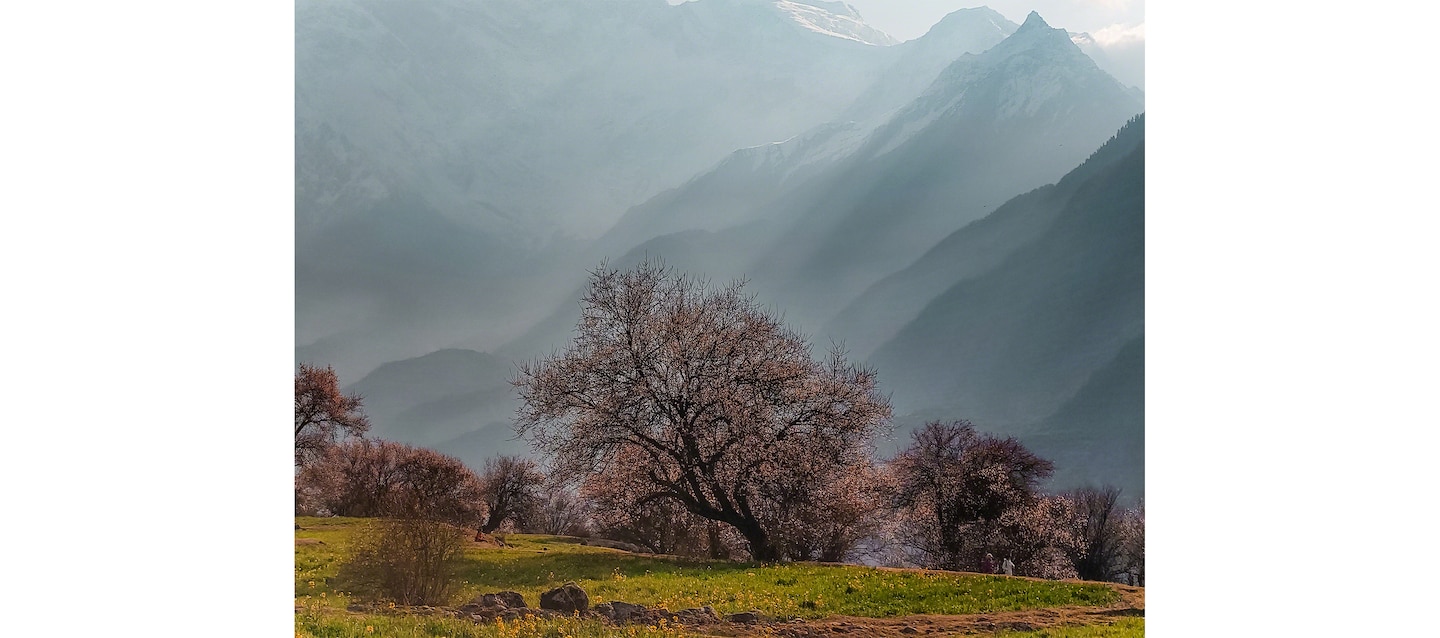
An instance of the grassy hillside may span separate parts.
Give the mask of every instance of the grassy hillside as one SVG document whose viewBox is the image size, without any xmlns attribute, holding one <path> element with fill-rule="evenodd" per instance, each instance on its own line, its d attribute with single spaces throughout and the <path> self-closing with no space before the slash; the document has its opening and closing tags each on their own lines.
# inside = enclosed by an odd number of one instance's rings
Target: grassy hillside
<svg viewBox="0 0 1440 638">
<path fill-rule="evenodd" d="M 757 609 L 765 616 L 816 620 L 836 616 L 884 618 L 924 614 L 974 614 L 1075 606 L 1092 607 L 1111 605 L 1120 598 L 1116 589 L 1102 584 L 1043 581 L 972 574 L 887 570 L 850 566 L 802 564 L 763 565 L 647 556 L 585 545 L 573 538 L 519 535 L 508 538 L 509 548 L 474 545 L 467 551 L 461 577 L 464 582 L 452 605 L 486 592 L 508 590 L 519 591 L 533 607 L 541 592 L 575 580 L 590 595 L 591 605 L 615 600 L 676 609 L 713 605 L 721 615 Z M 358 533 L 372 523 L 366 519 L 297 518 L 295 572 L 296 636 L 623 636 L 692 635 L 679 628 L 614 627 L 597 621 L 573 620 L 478 626 L 470 622 L 419 615 L 363 614 L 345 611 L 349 603 L 365 599 L 364 593 L 340 591 L 334 577 Z M 1112 628 L 1132 633 L 1052 633 L 1032 635 L 1071 636 L 1142 635 L 1144 623 Z"/>
</svg>

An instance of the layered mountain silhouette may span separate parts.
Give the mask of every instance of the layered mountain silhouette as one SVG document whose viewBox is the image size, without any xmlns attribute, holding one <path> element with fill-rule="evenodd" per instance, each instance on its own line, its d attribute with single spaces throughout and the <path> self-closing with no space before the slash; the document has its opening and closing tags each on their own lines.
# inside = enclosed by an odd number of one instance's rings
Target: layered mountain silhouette
<svg viewBox="0 0 1440 638">
<path fill-rule="evenodd" d="M 305 1 L 296 7 L 296 327 L 300 358 L 329 360 L 347 377 L 363 374 L 383 362 L 451 345 L 494 350 L 553 308 L 598 260 L 585 239 L 606 231 L 623 211 L 687 180 L 739 149 L 787 139 L 833 121 L 880 78 L 918 88 L 932 81 L 948 52 L 982 50 L 1005 36 L 997 26 L 988 33 L 951 29 L 895 46 L 844 3 L 705 0 L 672 6 L 658 0 L 438 1 L 412 4 L 367 0 Z M 367 250 L 337 237 L 360 236 L 362 246 L 385 241 L 399 224 L 410 239 L 382 247 L 385 275 L 349 266 Z M 897 89 L 885 94 L 901 103 L 914 96 Z"/>
<path fill-rule="evenodd" d="M 801 309 L 797 317 L 811 325 L 821 325 L 867 286 L 912 262 L 944 236 L 981 217 L 1012 197 L 1062 177 L 1142 107 L 1133 95 L 1081 53 L 1062 29 L 1051 28 L 1034 12 L 1014 34 L 982 54 L 964 56 L 948 67 L 926 92 L 880 128 L 831 175 L 811 188 L 819 197 L 798 210 L 805 211 L 751 268 L 752 276 L 775 294 Z"/>
<path fill-rule="evenodd" d="M 1059 179 L 1143 108 L 1133 94 L 1100 69 L 1077 48 L 1064 30 L 1052 28 L 1034 13 L 1012 35 L 980 54 L 965 54 L 946 68 L 924 93 L 874 128 L 856 122 L 830 123 L 781 143 L 745 149 L 683 186 L 631 210 L 599 244 L 611 262 L 630 263 L 645 255 L 662 257 L 676 267 L 721 279 L 745 276 L 764 300 L 784 309 L 788 317 L 818 338 L 869 339 L 868 335 L 817 332 L 867 287 L 910 264 L 943 237 L 990 212 L 1011 197 Z M 546 344 L 546 336 L 532 333 L 524 339 L 528 347 Z M 682 243 L 665 234 L 691 232 Z M 560 311 L 574 315 L 574 304 L 567 302 Z M 626 253 L 614 249 L 627 244 L 635 246 Z M 549 334 L 550 345 L 563 335 Z M 684 251 L 665 250 L 678 243 Z"/>
<path fill-rule="evenodd" d="M 510 360 L 485 353 L 460 349 L 446 349 L 415 358 L 384 364 L 360 380 L 346 387 L 345 391 L 360 394 L 364 400 L 364 408 L 372 423 L 372 434 L 383 438 L 421 445 L 434 445 L 464 434 L 491 422 L 508 423 L 514 411 L 514 393 L 509 381 L 515 370 Z"/>
<path fill-rule="evenodd" d="M 987 429 L 1032 437 L 1051 452 L 1063 449 L 1060 441 L 1093 439 L 1127 450 L 1129 462 L 1087 446 L 1094 459 L 1106 459 L 1104 467 L 1088 463 L 1081 473 L 1127 484 L 1137 493 L 1142 460 L 1144 293 L 1144 118 L 1137 118 L 1095 155 L 1058 184 L 1013 200 L 991 217 L 953 234 L 917 265 L 889 279 L 853 308 L 866 308 L 872 325 L 889 323 L 877 319 L 882 304 L 925 297 L 942 278 L 929 268 L 938 263 L 948 264 L 953 282 L 927 303 L 870 357 L 904 420 L 914 422 L 943 415 L 960 415 Z M 970 262 L 955 256 L 961 253 L 976 255 Z"/>
<path fill-rule="evenodd" d="M 897 44 L 844 3 L 819 0 L 701 0 L 675 5 L 658 0 L 441 1 L 402 6 L 377 0 L 305 1 L 297 4 L 296 243 L 297 360 L 334 365 L 365 398 L 378 436 L 436 448 L 477 464 L 488 454 L 526 452 L 509 427 L 516 400 L 508 381 L 514 363 L 564 347 L 572 335 L 587 271 L 602 263 L 623 268 L 651 258 L 720 283 L 743 276 L 757 296 L 822 348 L 834 339 L 877 368 L 905 429 L 928 419 L 970 419 L 986 430 L 1017 435 L 1059 464 L 1056 484 L 1109 481 L 1143 495 L 1143 97 L 1107 75 L 1075 42 L 1086 42 L 1032 13 L 1019 26 L 986 7 L 953 12 L 919 39 Z"/>
</svg>

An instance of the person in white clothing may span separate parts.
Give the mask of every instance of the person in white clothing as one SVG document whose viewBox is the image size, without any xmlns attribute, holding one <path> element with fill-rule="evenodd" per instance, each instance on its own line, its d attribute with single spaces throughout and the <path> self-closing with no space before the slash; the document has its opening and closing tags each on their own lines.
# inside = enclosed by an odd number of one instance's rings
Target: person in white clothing
<svg viewBox="0 0 1440 638">
<path fill-rule="evenodd" d="M 1002 563 L 1001 567 L 1004 574 L 1008 576 L 1013 576 L 1014 564 L 1012 560 L 1007 556 Z"/>
</svg>

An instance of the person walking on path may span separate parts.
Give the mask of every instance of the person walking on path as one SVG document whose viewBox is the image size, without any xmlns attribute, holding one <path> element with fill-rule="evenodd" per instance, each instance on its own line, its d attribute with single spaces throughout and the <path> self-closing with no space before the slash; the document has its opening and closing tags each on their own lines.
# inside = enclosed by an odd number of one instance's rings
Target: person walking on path
<svg viewBox="0 0 1440 638">
<path fill-rule="evenodd" d="M 981 563 L 981 572 L 987 574 L 992 574 L 996 573 L 996 565 L 992 553 L 986 553 Z"/>
<path fill-rule="evenodd" d="M 1007 556 L 1002 563 L 1001 567 L 1004 574 L 1008 576 L 1013 576 L 1014 564 L 1012 560 Z"/>
</svg>

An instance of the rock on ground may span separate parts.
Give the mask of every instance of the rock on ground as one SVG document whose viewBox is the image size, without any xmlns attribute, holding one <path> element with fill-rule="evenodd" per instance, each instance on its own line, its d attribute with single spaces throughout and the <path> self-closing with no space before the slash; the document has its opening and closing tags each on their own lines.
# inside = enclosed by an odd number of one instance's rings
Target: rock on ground
<svg viewBox="0 0 1440 638">
<path fill-rule="evenodd" d="M 589 603 L 588 594 L 574 582 L 568 582 L 560 587 L 541 594 L 540 599 L 540 609 L 551 610 L 568 613 L 575 612 L 584 612 L 588 609 Z"/>
</svg>

